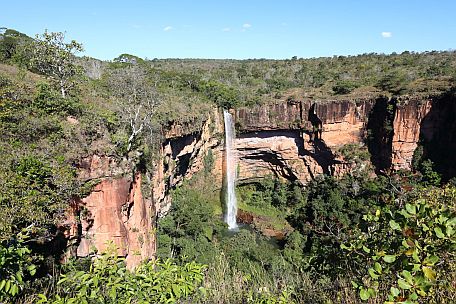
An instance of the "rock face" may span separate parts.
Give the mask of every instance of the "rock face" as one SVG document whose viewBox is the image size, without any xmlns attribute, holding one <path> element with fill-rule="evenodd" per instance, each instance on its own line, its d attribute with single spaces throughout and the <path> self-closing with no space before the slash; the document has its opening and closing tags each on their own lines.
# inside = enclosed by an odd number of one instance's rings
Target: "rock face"
<svg viewBox="0 0 456 304">
<path fill-rule="evenodd" d="M 456 176 L 456 92 L 456 88 L 447 93 L 433 99 L 428 107 L 429 109 L 427 113 L 423 118 L 420 128 L 421 139 L 421 144 L 423 148 L 423 156 L 433 161 L 435 169 L 442 174 L 443 180 L 448 180 Z"/>
<path fill-rule="evenodd" d="M 374 101 L 368 101 L 353 102 L 347 101 L 328 103 L 313 103 L 309 101 L 289 101 L 267 106 L 260 106 L 248 109 L 242 108 L 236 112 L 236 123 L 241 133 L 236 143 L 239 161 L 239 177 L 241 181 L 247 181 L 270 174 L 283 177 L 289 180 L 298 181 L 305 184 L 316 176 L 323 173 L 336 175 L 340 175 L 347 171 L 350 167 L 337 152 L 338 148 L 349 143 L 363 144 L 367 119 Z"/>
<path fill-rule="evenodd" d="M 213 162 L 211 170 L 215 183 L 222 185 L 223 172 L 223 154 L 222 141 L 224 129 L 223 124 L 223 116 L 215 110 L 208 118 L 204 124 L 200 132 L 185 134 L 185 131 L 179 127 L 172 127 L 166 135 L 166 139 L 161 148 L 160 157 L 155 176 L 153 180 L 153 193 L 155 202 L 160 216 L 167 213 L 171 205 L 169 191 L 180 185 L 185 178 L 189 178 L 205 168 L 205 161 L 209 161 L 209 159 Z"/>
<path fill-rule="evenodd" d="M 236 125 L 240 134 L 237 143 L 240 181 L 245 181 L 271 174 L 291 180 L 298 180 L 305 183 L 322 173 L 338 176 L 352 169 L 338 152 L 339 148 L 350 143 L 368 147 L 372 161 L 378 172 L 385 170 L 411 169 L 414 153 L 420 142 L 424 145 L 424 156 L 433 160 L 440 172 L 448 177 L 455 176 L 456 172 L 451 165 L 456 159 L 456 154 L 448 151 L 456 151 L 456 105 L 454 92 L 442 96 L 424 99 L 412 98 L 390 99 L 383 97 L 353 101 L 333 101 L 317 102 L 309 100 L 293 100 L 281 101 L 274 104 L 238 109 L 236 113 Z"/>
<path fill-rule="evenodd" d="M 128 267 L 134 267 L 141 261 L 154 256 L 156 243 L 154 229 L 155 207 L 150 198 L 144 198 L 142 188 L 142 176 L 139 172 L 132 176 L 117 176 L 113 173 L 119 173 L 122 167 L 124 171 L 127 165 L 120 163 L 109 157 L 95 155 L 83 161 L 79 177 L 99 181 L 87 197 L 80 199 L 75 199 L 71 206 L 65 225 L 69 228 L 68 237 L 73 247 L 73 255 L 83 257 L 91 255 L 105 251 L 111 242 L 117 248 L 119 256 L 125 256 Z"/>
<path fill-rule="evenodd" d="M 213 164 L 213 174 L 217 183 L 222 184 L 222 164 L 223 158 L 218 133 L 223 134 L 223 124 L 215 113 L 208 118 L 199 133 L 185 134 L 180 127 L 173 127 L 167 135 L 166 139 L 161 148 L 155 171 L 149 183 L 143 183 L 143 174 L 139 173 L 131 174 L 134 170 L 131 163 L 126 160 L 119 160 L 106 156 L 94 155 L 81 161 L 79 165 L 79 176 L 81 180 L 92 181 L 95 185 L 89 195 L 81 199 L 77 198 L 72 203 L 64 226 L 67 227 L 67 237 L 70 241 L 73 256 L 84 257 L 105 251 L 110 241 L 118 248 L 117 255 L 126 257 L 127 266 L 131 268 L 136 266 L 140 261 L 154 257 L 156 251 L 155 222 L 157 217 L 167 212 L 170 207 L 170 198 L 169 191 L 179 185 L 183 180 L 202 170 L 207 157 L 210 153 Z"/>
<path fill-rule="evenodd" d="M 395 113 L 393 124 L 392 153 L 391 159 L 392 158 L 391 164 L 393 170 L 405 169 L 410 169 L 411 163 L 415 149 L 417 148 L 420 137 L 420 133 L 422 121 L 430 111 L 432 103 L 430 100 L 421 101 L 413 100 L 406 104 L 397 106 Z"/>
</svg>

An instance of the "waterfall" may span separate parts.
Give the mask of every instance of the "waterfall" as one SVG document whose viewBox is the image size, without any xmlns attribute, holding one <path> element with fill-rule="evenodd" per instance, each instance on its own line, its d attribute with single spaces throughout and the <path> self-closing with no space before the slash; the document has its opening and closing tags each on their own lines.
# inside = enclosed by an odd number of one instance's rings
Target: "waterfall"
<svg viewBox="0 0 456 304">
<path fill-rule="evenodd" d="M 232 230 L 237 228 L 236 218 L 237 212 L 237 203 L 235 191 L 235 187 L 236 171 L 237 168 L 235 151 L 233 150 L 233 146 L 235 142 L 235 135 L 234 124 L 232 116 L 227 110 L 224 110 L 225 139 L 226 171 L 226 176 L 225 174 L 226 182 L 226 208 L 225 221 L 228 225 L 228 229 Z"/>
</svg>

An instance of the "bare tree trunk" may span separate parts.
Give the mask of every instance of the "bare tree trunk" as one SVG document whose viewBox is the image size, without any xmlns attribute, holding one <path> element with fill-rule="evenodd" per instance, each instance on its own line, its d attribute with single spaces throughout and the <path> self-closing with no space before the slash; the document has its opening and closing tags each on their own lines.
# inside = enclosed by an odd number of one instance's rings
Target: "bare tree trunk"
<svg viewBox="0 0 456 304">
<path fill-rule="evenodd" d="M 61 91 L 61 94 L 63 98 L 66 98 L 66 93 L 64 88 L 62 84 L 61 85 L 61 89 L 60 87 Z"/>
</svg>

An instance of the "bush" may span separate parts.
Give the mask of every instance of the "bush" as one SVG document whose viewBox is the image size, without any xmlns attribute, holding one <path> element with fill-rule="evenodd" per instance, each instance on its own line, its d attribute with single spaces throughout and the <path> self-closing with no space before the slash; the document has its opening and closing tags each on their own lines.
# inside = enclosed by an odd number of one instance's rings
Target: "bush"
<svg viewBox="0 0 456 304">
<path fill-rule="evenodd" d="M 440 303 L 454 301 L 456 293 L 454 282 L 456 275 L 456 257 L 454 253 L 456 246 L 456 207 L 454 203 L 456 199 L 456 187 L 445 189 L 426 189 L 416 198 L 411 198 L 397 205 L 388 205 L 364 216 L 367 227 L 360 234 L 356 234 L 352 241 L 340 246 L 349 253 L 350 259 L 358 262 L 358 269 L 364 269 L 364 276 L 360 276 L 359 281 L 354 283 L 354 287 L 358 289 L 362 301 L 374 297 L 387 298 L 387 303 L 407 302 L 405 303 Z"/>
<path fill-rule="evenodd" d="M 441 182 L 441 178 L 440 174 L 435 171 L 434 170 L 434 164 L 431 160 L 427 159 L 422 162 L 420 166 L 420 171 L 423 175 L 422 180 L 423 181 L 425 185 L 439 186 Z"/>
<path fill-rule="evenodd" d="M 360 86 L 356 83 L 352 81 L 345 80 L 341 80 L 337 82 L 336 83 L 332 88 L 335 95 L 336 94 L 340 95 L 345 94 L 349 94 L 356 88 Z"/>
<path fill-rule="evenodd" d="M 219 82 L 213 81 L 201 81 L 198 86 L 198 91 L 202 92 L 212 101 L 218 106 L 227 109 L 233 108 L 237 107 L 240 103 L 239 94 L 235 89 L 224 84 Z"/>
<path fill-rule="evenodd" d="M 380 89 L 394 94 L 399 95 L 405 92 L 406 90 L 407 79 L 404 72 L 400 71 L 393 71 L 387 74 L 386 74 L 380 79 L 376 85 L 376 87 Z"/>
<path fill-rule="evenodd" d="M 21 291 L 23 290 L 26 284 L 26 279 L 36 274 L 36 266 L 31 255 L 31 251 L 24 243 L 24 239 L 27 238 L 25 234 L 19 233 L 15 239 L 0 244 L 0 301 L 9 301 L 20 296 Z"/>
<path fill-rule="evenodd" d="M 51 164 L 37 156 L 27 155 L 13 162 L 10 166 L 0 171 L 0 194 L 0 240 L 10 239 L 17 231 L 32 224 L 39 230 L 46 236 L 58 217 L 62 215 L 63 211 L 71 197 L 77 194 L 78 188 L 75 171 L 72 167 L 66 164 Z"/>
<path fill-rule="evenodd" d="M 47 83 L 39 83 L 37 86 L 37 91 L 34 99 L 32 103 L 32 106 L 37 109 L 41 110 L 48 114 L 69 115 L 75 115 L 81 112 L 81 106 L 77 100 L 73 97 L 62 98 L 60 94 L 55 90 Z"/>
<path fill-rule="evenodd" d="M 170 260 L 162 261 L 158 260 L 145 262 L 132 271 L 127 269 L 123 259 L 117 257 L 116 248 L 111 246 L 109 250 L 94 260 L 88 271 L 80 270 L 73 270 L 61 275 L 60 279 L 57 284 L 57 293 L 48 299 L 45 294 L 40 294 L 38 303 L 50 303 L 54 304 L 75 303 L 175 303 L 182 299 L 186 299 L 197 293 L 203 280 L 206 266 L 192 262 L 179 266 Z"/>
</svg>

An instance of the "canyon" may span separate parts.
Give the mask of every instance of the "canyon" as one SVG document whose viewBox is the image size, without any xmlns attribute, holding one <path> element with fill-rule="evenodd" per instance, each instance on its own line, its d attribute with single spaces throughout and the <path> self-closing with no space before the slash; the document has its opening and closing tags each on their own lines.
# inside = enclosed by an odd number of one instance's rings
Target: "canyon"
<svg viewBox="0 0 456 304">
<path fill-rule="evenodd" d="M 366 165 L 372 164 L 377 174 L 388 171 L 410 170 L 418 147 L 422 153 L 433 161 L 447 180 L 456 174 L 445 164 L 455 161 L 456 141 L 456 109 L 454 95 L 421 98 L 404 96 L 398 98 L 377 97 L 354 100 L 318 100 L 289 98 L 267 104 L 230 110 L 234 117 L 237 134 L 235 145 L 238 162 L 238 183 L 251 183 L 269 175 L 300 183 L 304 185 L 321 174 L 339 176 L 355 170 L 355 165 L 342 154 L 340 149 L 348 144 L 370 151 L 371 158 Z M 213 182 L 222 187 L 224 172 L 224 131 L 222 110 L 214 109 L 198 132 L 187 133 L 184 127 L 172 123 L 166 131 L 163 143 L 154 162 L 154 172 L 147 174 L 123 160 L 101 155 L 93 155 L 83 160 L 79 166 L 80 179 L 96 181 L 93 190 L 87 197 L 75 199 L 64 226 L 74 256 L 89 256 L 105 249 L 107 240 L 111 240 L 118 248 L 118 254 L 124 256 L 129 267 L 133 267 L 143 260 L 154 256 L 156 249 L 155 227 L 157 218 L 166 215 L 171 205 L 170 191 L 201 170 L 210 170 L 213 177 Z"/>
</svg>

